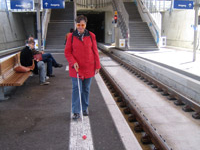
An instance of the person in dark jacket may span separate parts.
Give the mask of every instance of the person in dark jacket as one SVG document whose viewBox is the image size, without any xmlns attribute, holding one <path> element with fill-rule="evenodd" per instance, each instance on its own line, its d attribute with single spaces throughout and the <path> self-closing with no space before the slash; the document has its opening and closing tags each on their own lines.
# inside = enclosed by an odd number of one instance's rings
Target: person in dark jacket
<svg viewBox="0 0 200 150">
<path fill-rule="evenodd" d="M 51 53 L 44 53 L 44 51 L 37 51 L 35 48 L 33 49 L 32 50 L 33 55 L 38 54 L 42 54 L 42 62 L 43 60 L 46 64 L 47 62 L 47 76 L 50 77 L 55 77 L 55 75 L 53 73 L 53 67 L 58 68 L 62 67 L 63 65 L 56 62 L 56 61 L 52 55 Z M 34 38 L 35 37 L 31 36 L 28 38 L 28 42 L 30 40 L 34 40 Z"/>
<path fill-rule="evenodd" d="M 33 71 L 34 73 L 38 73 L 39 71 L 40 85 L 48 85 L 49 83 L 50 82 L 46 82 L 46 74 L 45 65 L 43 61 L 34 61 L 32 52 L 32 48 L 33 50 L 34 48 L 35 43 L 34 40 L 29 40 L 28 42 L 28 46 L 27 46 L 21 51 L 20 56 L 20 62 L 22 66 L 28 67 L 33 65 L 33 63 L 35 63 L 35 67 Z"/>
<path fill-rule="evenodd" d="M 72 79 L 72 107 L 73 119 L 77 119 L 80 117 L 80 113 L 83 113 L 84 117 L 88 115 L 89 98 L 90 88 L 92 77 L 99 72 L 100 67 L 101 69 L 100 63 L 99 56 L 97 48 L 96 38 L 95 34 L 91 32 L 86 29 L 87 18 L 85 16 L 81 15 L 76 18 L 76 26 L 77 28 L 74 32 L 69 34 L 65 48 L 65 56 L 69 63 L 69 74 Z M 80 104 L 78 88 L 77 75 L 78 72 L 81 90 L 82 106 L 82 108 L 83 112 L 80 112 Z"/>
</svg>

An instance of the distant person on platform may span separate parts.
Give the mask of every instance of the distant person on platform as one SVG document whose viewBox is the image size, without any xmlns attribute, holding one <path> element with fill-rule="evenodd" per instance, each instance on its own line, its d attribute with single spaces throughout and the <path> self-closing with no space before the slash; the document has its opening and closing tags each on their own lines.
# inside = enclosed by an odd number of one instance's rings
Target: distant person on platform
<svg viewBox="0 0 200 150">
<path fill-rule="evenodd" d="M 53 75 L 53 67 L 58 68 L 62 67 L 63 65 L 56 62 L 56 61 L 53 56 L 49 53 L 44 53 L 44 51 L 38 51 L 34 49 L 32 49 L 32 51 L 33 55 L 41 53 L 42 55 L 42 61 L 47 62 L 47 76 L 50 77 L 55 77 L 55 75 Z M 34 40 L 34 38 L 35 37 L 31 36 L 28 38 L 28 42 L 30 40 Z"/>
<path fill-rule="evenodd" d="M 75 29 L 71 28 L 69 33 L 68 32 L 65 36 L 65 40 L 64 45 L 66 45 L 67 41 L 67 39 L 70 33 L 73 33 L 75 31 L 73 30 Z"/>
<path fill-rule="evenodd" d="M 33 63 L 35 63 L 35 67 L 33 71 L 36 74 L 40 73 L 39 74 L 40 85 L 47 85 L 51 82 L 46 82 L 46 72 L 45 65 L 43 61 L 37 61 L 33 59 L 32 49 L 36 48 L 35 47 L 35 43 L 34 40 L 29 40 L 28 42 L 28 46 L 27 46 L 21 51 L 20 56 L 20 61 L 21 65 L 26 67 L 33 66 Z"/>
<path fill-rule="evenodd" d="M 87 19 L 85 16 L 81 15 L 76 18 L 76 25 L 77 29 L 74 32 L 69 34 L 65 48 L 65 56 L 69 63 L 69 74 L 72 79 L 72 107 L 73 119 L 77 119 L 80 117 L 80 113 L 83 113 L 84 117 L 89 115 L 88 109 L 89 103 L 89 97 L 90 89 L 92 78 L 95 74 L 99 73 L 100 67 L 101 69 L 97 45 L 96 38 L 95 34 L 91 32 L 86 29 Z M 78 81 L 79 79 L 80 87 L 82 102 L 82 111 L 84 112 L 79 112 L 81 111 L 80 106 L 79 93 L 78 86 Z M 77 75 L 79 75 L 79 78 L 77 81 Z"/>
</svg>

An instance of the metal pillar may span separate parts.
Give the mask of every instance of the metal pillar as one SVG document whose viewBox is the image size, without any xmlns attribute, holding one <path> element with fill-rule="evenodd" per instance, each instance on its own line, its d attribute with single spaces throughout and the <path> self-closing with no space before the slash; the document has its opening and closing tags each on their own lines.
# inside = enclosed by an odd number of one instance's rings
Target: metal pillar
<svg viewBox="0 0 200 150">
<path fill-rule="evenodd" d="M 195 10 L 195 14 L 194 29 L 194 38 L 193 53 L 193 62 L 196 61 L 196 56 L 197 42 L 198 27 L 198 16 L 199 4 L 199 0 L 195 0 L 195 6 L 194 4 Z"/>
<path fill-rule="evenodd" d="M 41 4 L 40 0 L 35 0 L 36 15 L 37 23 L 37 30 L 38 44 L 38 50 L 41 50 L 41 28 L 40 13 Z"/>
</svg>

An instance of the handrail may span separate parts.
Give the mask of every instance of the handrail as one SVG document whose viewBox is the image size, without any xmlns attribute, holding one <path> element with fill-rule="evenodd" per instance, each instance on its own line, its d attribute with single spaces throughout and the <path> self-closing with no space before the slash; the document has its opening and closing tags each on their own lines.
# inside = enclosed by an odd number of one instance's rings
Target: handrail
<svg viewBox="0 0 200 150">
<path fill-rule="evenodd" d="M 159 27 L 158 23 L 154 18 L 150 12 L 150 11 L 146 6 L 144 3 L 145 0 L 136 0 L 138 5 L 137 5 L 140 11 L 141 9 L 142 13 L 142 14 L 146 14 L 147 15 L 146 20 L 142 20 L 146 22 L 147 22 L 149 26 L 153 36 L 157 44 L 158 47 L 160 43 L 161 31 L 161 27 Z M 159 11 L 158 13 L 160 13 Z"/>
<path fill-rule="evenodd" d="M 130 36 L 129 29 L 129 15 L 126 10 L 125 8 L 122 0 L 112 0 L 113 6 L 116 11 L 117 11 L 118 15 L 118 21 L 119 19 L 118 23 L 119 21 L 118 26 L 119 26 L 121 30 L 122 36 L 126 41 L 126 47 L 129 47 L 129 34 Z"/>
<path fill-rule="evenodd" d="M 113 3 L 115 8 L 118 13 L 119 26 L 122 31 L 122 32 L 126 33 L 122 35 L 124 37 L 122 38 L 127 38 L 128 31 L 129 25 L 129 16 L 126 10 L 122 1 L 120 0 L 113 0 Z"/>
<path fill-rule="evenodd" d="M 171 6 L 172 0 L 142 0 L 143 4 L 147 7 L 147 9 L 151 12 L 155 11 L 158 12 L 166 11 L 171 8 Z"/>
</svg>

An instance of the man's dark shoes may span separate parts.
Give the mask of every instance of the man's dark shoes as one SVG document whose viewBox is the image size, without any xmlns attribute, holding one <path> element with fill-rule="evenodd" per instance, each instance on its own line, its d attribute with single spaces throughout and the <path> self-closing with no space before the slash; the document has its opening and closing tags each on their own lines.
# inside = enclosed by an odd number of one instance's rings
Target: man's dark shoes
<svg viewBox="0 0 200 150">
<path fill-rule="evenodd" d="M 88 116 L 89 114 L 87 110 L 84 110 L 83 112 L 83 116 Z"/>
<path fill-rule="evenodd" d="M 49 77 L 54 77 L 56 76 L 52 74 L 50 75 L 46 75 Z"/>
<path fill-rule="evenodd" d="M 78 113 L 74 113 L 73 117 L 71 118 L 75 120 L 80 118 L 80 114 Z"/>
<path fill-rule="evenodd" d="M 60 68 L 64 66 L 61 64 L 57 64 L 56 63 L 55 68 Z"/>
</svg>

